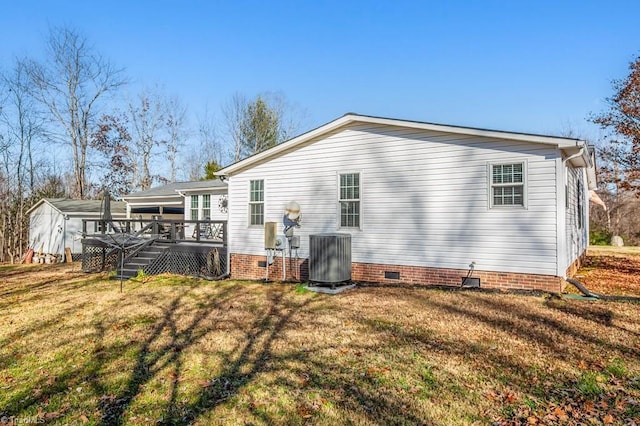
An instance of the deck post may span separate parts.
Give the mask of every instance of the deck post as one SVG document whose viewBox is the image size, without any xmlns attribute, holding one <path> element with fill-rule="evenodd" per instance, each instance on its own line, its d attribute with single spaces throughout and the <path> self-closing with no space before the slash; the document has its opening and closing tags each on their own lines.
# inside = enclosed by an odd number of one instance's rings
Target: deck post
<svg viewBox="0 0 640 426">
<path fill-rule="evenodd" d="M 222 227 L 223 225 L 223 236 L 222 234 L 223 246 L 226 247 L 227 245 L 227 221 L 224 221 Z"/>
<path fill-rule="evenodd" d="M 171 230 L 170 237 L 171 235 L 171 240 L 175 242 L 175 241 L 177 238 L 177 231 L 176 222 L 173 220 L 172 219 L 171 226 Z"/>
</svg>

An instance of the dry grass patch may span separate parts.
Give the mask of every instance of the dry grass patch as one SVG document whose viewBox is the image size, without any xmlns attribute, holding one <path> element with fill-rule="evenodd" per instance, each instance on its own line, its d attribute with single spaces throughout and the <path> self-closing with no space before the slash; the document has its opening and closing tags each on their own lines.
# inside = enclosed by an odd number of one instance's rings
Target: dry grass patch
<svg viewBox="0 0 640 426">
<path fill-rule="evenodd" d="M 26 267 L 0 271 L 0 415 L 20 417 L 39 416 L 54 424 L 294 424 L 454 424 L 597 422 L 640 422 L 640 305 L 628 303 L 568 301 L 546 297 L 404 288 L 358 288 L 334 297 L 301 291 L 294 286 L 227 281 L 214 283 L 176 276 L 151 277 L 146 283 L 128 282 L 121 294 L 118 283 L 101 276 L 83 274 L 65 265 L 45 268 Z"/>
</svg>

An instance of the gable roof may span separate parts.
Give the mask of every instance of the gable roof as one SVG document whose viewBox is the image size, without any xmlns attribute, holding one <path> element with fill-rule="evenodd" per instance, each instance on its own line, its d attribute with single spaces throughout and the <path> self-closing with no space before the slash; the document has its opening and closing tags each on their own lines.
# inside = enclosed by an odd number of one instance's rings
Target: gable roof
<svg viewBox="0 0 640 426">
<path fill-rule="evenodd" d="M 27 213 L 30 213 L 44 203 L 48 204 L 61 213 L 66 214 L 101 214 L 103 207 L 103 200 L 78 200 L 62 198 L 43 198 L 30 208 Z M 126 202 L 111 201 L 110 205 L 112 214 L 121 215 L 126 215 Z"/>
<path fill-rule="evenodd" d="M 145 190 L 129 194 L 122 197 L 123 200 L 139 198 L 168 197 L 182 197 L 180 192 L 192 190 L 199 190 L 208 189 L 223 188 L 227 186 L 226 184 L 218 179 L 212 180 L 180 182 L 175 182 Z"/>
<path fill-rule="evenodd" d="M 292 149 L 310 140 L 354 123 L 363 123 L 384 125 L 440 132 L 509 140 L 540 144 L 551 145 L 566 151 L 569 155 L 577 153 L 586 145 L 584 141 L 575 138 L 571 138 L 496 130 L 440 124 L 426 122 L 396 119 L 348 113 L 343 116 L 264 151 L 230 165 L 216 172 L 215 176 L 226 176 L 250 167 L 262 161 L 275 157 L 284 152 Z M 585 163 L 589 164 L 590 159 L 585 151 L 584 156 Z"/>
</svg>

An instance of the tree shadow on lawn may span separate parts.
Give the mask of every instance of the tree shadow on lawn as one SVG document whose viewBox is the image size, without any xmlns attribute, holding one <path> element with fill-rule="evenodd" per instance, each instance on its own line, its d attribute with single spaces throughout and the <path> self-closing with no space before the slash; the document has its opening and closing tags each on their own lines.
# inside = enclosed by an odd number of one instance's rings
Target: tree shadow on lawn
<svg viewBox="0 0 640 426">
<path fill-rule="evenodd" d="M 25 325 L 17 323 L 12 332 L 5 335 L 0 341 L 0 348 L 4 348 L 12 342 L 27 338 L 33 333 L 41 333 L 55 328 L 57 334 L 65 332 L 64 323 L 66 318 L 81 313 L 87 308 L 91 306 L 91 300 L 86 300 L 77 304 L 70 303 L 66 305 L 65 300 L 58 300 L 59 296 L 79 291 L 105 280 L 101 277 L 90 276 L 83 279 L 60 283 L 58 279 L 33 284 L 25 287 L 24 291 L 17 293 L 28 295 L 16 301 L 8 301 L 0 304 L 0 310 L 5 310 L 9 307 L 33 304 L 40 300 L 45 300 L 49 303 L 53 303 L 49 298 L 55 298 L 55 315 L 50 317 L 45 314 Z M 0 367 L 4 363 L 0 357 Z M 44 308 L 47 313 L 52 310 Z"/>
<path fill-rule="evenodd" d="M 575 401 L 589 398 L 580 387 L 581 377 L 607 368 L 606 364 L 620 359 L 632 372 L 637 370 L 637 361 L 640 356 L 640 343 L 635 332 L 617 327 L 609 321 L 599 322 L 599 315 L 612 319 L 614 314 L 599 310 L 573 322 L 570 317 L 575 313 L 549 310 L 549 316 L 545 316 L 545 304 L 533 299 L 531 307 L 524 303 L 513 303 L 503 296 L 482 294 L 456 294 L 456 298 L 434 296 L 426 290 L 403 296 L 404 300 L 413 305 L 407 312 L 417 307 L 432 313 L 427 318 L 439 319 L 445 318 L 450 327 L 429 324 L 429 320 L 411 325 L 412 315 L 403 317 L 402 312 L 390 317 L 360 318 L 359 322 L 364 325 L 373 333 L 383 333 L 382 341 L 395 341 L 408 348 L 412 347 L 427 358 L 450 361 L 457 359 L 474 370 L 473 376 L 483 384 L 474 389 L 515 391 L 517 396 L 512 400 L 495 401 L 494 417 L 500 418 L 502 409 L 512 404 L 534 401 L 541 407 Z M 600 395 L 615 399 L 631 397 L 616 378 L 609 393 Z M 455 373 L 451 382 L 464 383 L 464 373 Z M 627 385 L 633 387 L 637 379 L 629 375 Z M 613 338 L 605 331 L 617 329 L 618 335 Z M 603 378 L 610 377 L 606 369 Z M 447 386 L 441 380 L 438 386 Z M 606 379 L 598 386 L 605 386 Z M 510 346 L 512 339 L 516 349 Z M 532 353 L 522 353 L 528 349 Z M 438 369 L 447 369 L 438 365 Z"/>
<path fill-rule="evenodd" d="M 92 389 L 99 395 L 106 394 L 109 388 L 101 383 L 100 376 L 105 365 L 116 362 L 137 342 L 133 340 L 106 345 L 104 341 L 106 330 L 114 325 L 113 305 L 93 313 L 98 320 L 92 321 L 94 348 L 92 354 L 81 366 L 70 366 L 54 377 L 42 377 L 30 386 L 26 385 L 4 402 L 0 409 L 0 415 L 18 415 L 41 407 L 41 403 L 57 396 L 63 397 L 79 384 L 88 381 Z M 117 424 L 124 408 L 128 405 L 144 383 L 153 377 L 154 372 L 169 362 L 160 360 L 166 351 L 172 354 L 168 361 L 175 361 L 176 355 L 191 341 L 200 337 L 203 332 L 194 333 L 195 328 L 211 311 L 204 309 L 199 311 L 190 327 L 182 333 L 177 333 L 173 322 L 175 313 L 183 296 L 190 290 L 187 286 L 164 310 L 164 317 L 153 329 L 150 336 L 142 345 L 127 388 L 113 401 L 109 398 L 101 399 L 102 406 L 102 423 L 107 424 Z M 70 325 L 64 320 L 83 312 L 89 305 L 89 300 L 78 304 L 73 304 L 60 310 L 55 316 L 32 321 L 25 327 L 18 329 L 5 337 L 0 343 L 5 349 L 12 342 L 21 340 L 33 333 L 46 334 L 46 330 L 56 328 L 56 334 L 64 333 L 65 323 L 67 328 L 77 328 L 78 324 Z M 158 338 L 165 328 L 170 328 L 172 335 L 171 343 L 159 351 L 150 351 L 149 346 Z M 0 366 L 7 368 L 18 358 L 22 358 L 24 349 L 17 348 L 0 360 Z M 70 338 L 57 342 L 59 348 L 69 348 L 74 347 L 79 350 L 86 345 L 82 338 Z M 143 297 L 142 304 L 153 305 L 161 308 L 165 304 L 162 298 L 153 296 Z M 223 292 L 216 300 L 216 305 L 226 300 Z M 33 348 L 33 352 L 37 354 L 38 348 Z"/>
<path fill-rule="evenodd" d="M 49 330 L 53 333 L 57 334 L 64 333 L 65 329 L 68 330 L 72 327 L 64 327 L 65 319 L 80 312 L 91 304 L 87 301 L 80 304 L 67 307 L 63 309 L 59 309 L 59 313 L 52 317 L 45 317 L 31 322 L 25 326 L 21 327 L 17 323 L 14 331 L 4 336 L 0 341 L 0 348 L 11 351 L 5 355 L 0 354 L 0 368 L 5 367 L 11 364 L 13 360 L 20 356 L 22 349 L 14 344 L 28 337 L 33 334 L 41 334 Z M 33 352 L 37 353 L 38 347 L 32 347 Z"/>
<path fill-rule="evenodd" d="M 122 424 L 124 420 L 124 414 L 133 401 L 140 393 L 145 385 L 157 376 L 164 368 L 169 367 L 173 369 L 170 387 L 170 395 L 166 410 L 169 414 L 174 411 L 182 367 L 182 361 L 181 356 L 184 350 L 204 336 L 215 329 L 216 324 L 212 317 L 212 313 L 224 309 L 223 305 L 228 304 L 238 297 L 231 287 L 226 287 L 209 300 L 207 304 L 199 309 L 185 328 L 180 331 L 177 323 L 181 314 L 179 310 L 183 301 L 190 289 L 183 289 L 179 295 L 175 296 L 167 307 L 163 308 L 163 314 L 161 320 L 155 323 L 148 337 L 142 342 L 135 358 L 135 364 L 124 388 L 117 395 L 108 395 L 100 401 L 101 424 Z M 105 349 L 101 348 L 95 355 L 98 362 L 103 364 L 122 355 L 118 350 L 108 358 L 104 358 L 101 354 Z M 96 392 L 104 393 L 105 388 L 98 382 L 94 385 Z M 165 332 L 169 333 L 169 340 L 165 343 L 160 343 Z M 155 298 L 146 297 L 146 303 L 153 303 Z M 98 376 L 103 366 L 99 366 L 95 369 Z M 109 348 L 107 352 L 112 352 L 113 348 Z"/>
<path fill-rule="evenodd" d="M 640 332 L 635 331 L 624 327 L 619 326 L 613 323 L 615 316 L 614 312 L 610 309 L 605 308 L 606 305 L 613 302 L 608 302 L 600 301 L 596 302 L 590 301 L 584 301 L 580 302 L 576 301 L 572 303 L 556 299 L 547 299 L 544 304 L 549 308 L 561 312 L 577 319 L 589 321 L 597 325 L 603 325 L 610 328 L 637 336 L 640 336 Z"/>
<path fill-rule="evenodd" d="M 338 401 L 341 410 L 353 410 L 371 421 L 387 423 L 392 422 L 391 413 L 397 422 L 413 424 L 424 424 L 428 414 L 414 412 L 397 396 L 385 396 L 383 392 L 372 392 L 365 387 L 360 386 L 353 370 L 329 359 L 320 358 L 314 355 L 326 349 L 332 349 L 332 345 L 323 344 L 312 349 L 294 350 L 279 353 L 275 353 L 272 348 L 273 344 L 291 326 L 293 317 L 302 312 L 308 313 L 313 310 L 313 299 L 307 299 L 298 303 L 286 302 L 282 291 L 274 291 L 269 294 L 270 304 L 268 312 L 263 316 L 255 319 L 246 336 L 245 343 L 228 353 L 224 354 L 222 364 L 226 366 L 221 372 L 210 380 L 211 386 L 205 386 L 193 403 L 176 405 L 169 404 L 163 424 L 191 424 L 204 414 L 215 409 L 219 405 L 232 398 L 244 387 L 251 383 L 257 376 L 266 373 L 275 373 L 279 378 L 277 384 L 284 385 L 291 396 L 300 391 L 300 385 L 283 379 L 283 372 L 309 376 L 309 380 L 315 384 L 315 390 L 321 393 L 344 394 L 348 395 Z M 282 418 L 250 405 L 247 409 L 256 418 L 268 424 L 283 422 Z M 303 423 L 313 416 L 309 413 L 306 418 L 299 412 L 303 409 L 299 405 L 285 416 L 291 423 Z M 292 367 L 290 363 L 302 363 L 303 367 L 299 368 Z M 360 348 L 363 351 L 372 350 L 369 346 Z M 430 424 L 438 424 L 432 420 Z"/>
<path fill-rule="evenodd" d="M 507 336 L 513 336 L 522 341 L 545 348 L 550 358 L 562 360 L 577 366 L 582 362 L 601 363 L 604 357 L 618 357 L 633 360 L 640 358 L 640 347 L 638 343 L 637 332 L 613 324 L 614 313 L 604 308 L 589 305 L 575 306 L 574 302 L 558 306 L 552 302 L 546 301 L 541 304 L 537 301 L 532 300 L 533 304 L 550 308 L 549 317 L 533 305 L 511 302 L 503 297 L 471 293 L 459 295 L 459 300 L 449 303 L 430 297 L 424 292 L 415 292 L 426 309 L 437 309 L 447 315 L 454 315 L 467 321 L 477 322 L 495 329 Z M 496 350 L 477 350 L 474 345 L 466 344 L 463 349 L 482 359 L 481 365 L 506 367 L 505 371 L 526 371 L 529 366 L 520 364 L 511 357 L 507 359 Z M 523 376 L 513 373 L 510 380 L 519 385 L 525 394 L 530 383 L 520 380 Z M 615 340 L 606 332 L 607 329 L 621 334 Z M 465 334 L 461 334 L 458 340 L 464 344 Z"/>
<path fill-rule="evenodd" d="M 128 414 L 140 409 L 138 399 L 149 397 L 149 387 L 168 376 L 165 396 L 155 395 L 151 415 L 162 424 L 191 424 L 206 419 L 219 407 L 239 399 L 245 402 L 240 392 L 253 383 L 265 387 L 264 375 L 275 375 L 279 388 L 295 401 L 310 391 L 333 399 L 340 414 L 352 415 L 355 422 L 365 419 L 373 423 L 437 424 L 439 420 L 423 410 L 414 395 L 383 389 L 375 375 L 367 373 L 366 364 L 381 354 L 396 363 L 393 374 L 405 374 L 395 354 L 419 352 L 424 358 L 456 357 L 479 368 L 478 377 L 489 382 L 496 381 L 496 369 L 515 387 L 525 395 L 535 393 L 529 380 L 539 374 L 517 356 L 482 343 L 471 342 L 466 334 L 437 334 L 427 323 L 406 325 L 401 311 L 375 314 L 342 306 L 338 313 L 358 325 L 359 344 L 331 339 L 316 341 L 309 337 L 313 349 L 273 345 L 289 332 L 301 329 L 313 331 L 309 321 L 340 304 L 336 298 L 297 294 L 293 288 L 285 286 L 262 287 L 220 284 L 207 291 L 186 285 L 155 292 L 149 287 L 139 286 L 127 297 L 112 300 L 93 314 L 90 354 L 77 366 L 70 365 L 51 382 L 44 377 L 14 395 L 0 407 L 0 415 L 22 415 L 42 407 L 43 401 L 55 398 L 62 399 L 77 386 L 88 386 L 97 401 L 88 412 L 95 411 L 93 420 L 105 425 L 126 423 Z M 432 297 L 428 290 L 398 291 L 390 296 L 413 304 L 416 309 L 438 312 L 470 322 L 478 322 L 498 331 L 541 346 L 556 358 L 571 361 L 582 354 L 556 338 L 559 334 L 587 346 L 592 345 L 628 357 L 640 356 L 631 339 L 626 343 L 617 343 L 598 337 L 598 330 L 591 333 L 556 318 L 548 318 L 537 311 L 499 296 L 461 293 L 454 298 Z M 202 378 L 193 391 L 183 387 L 183 380 L 194 366 L 184 364 L 203 339 L 224 338 L 232 335 L 232 345 L 197 353 L 218 359 L 216 372 Z M 283 415 L 249 405 L 237 408 L 241 420 L 277 423 L 287 416 L 294 424 L 313 420 L 296 411 L 297 406 L 285 405 Z M 124 322 L 136 320 L 141 312 L 149 312 L 142 335 L 134 335 L 124 328 L 121 338 L 113 339 L 113 327 L 123 325 L 114 309 L 133 311 L 137 316 Z M 325 355 L 341 346 L 349 352 L 349 362 Z M 122 380 L 114 386 L 112 374 L 125 360 Z M 309 377 L 305 386 L 289 381 L 290 374 Z M 453 385 L 440 378 L 434 384 L 434 393 Z M 83 304 L 69 308 L 57 318 L 83 311 Z M 61 421 L 76 421 L 80 413 L 61 413 Z M 382 335 L 379 348 L 367 339 L 368 335 Z M 331 325 L 326 313 L 318 326 L 325 329 Z M 367 300 L 374 303 L 377 291 L 368 289 Z M 87 345 L 86 336 L 75 346 Z M 64 340 L 67 347 L 75 345 L 72 340 Z M 588 321 L 598 322 L 595 313 Z M 452 379 L 456 386 L 463 378 Z M 356 358 L 358 366 L 350 364 Z"/>
<path fill-rule="evenodd" d="M 630 343 L 629 339 L 625 340 L 626 344 L 614 343 L 595 332 L 591 333 L 577 328 L 569 321 L 564 321 L 541 314 L 521 303 L 513 303 L 503 298 L 497 298 L 486 295 L 479 295 L 475 296 L 460 294 L 461 299 L 471 302 L 466 307 L 463 303 L 449 304 L 430 300 L 429 304 L 447 312 L 475 320 L 488 325 L 505 333 L 514 335 L 521 339 L 542 345 L 563 359 L 574 360 L 576 356 L 585 355 L 576 350 L 583 346 L 576 348 L 568 347 L 565 340 L 569 338 L 585 344 L 592 345 L 632 357 L 640 357 L 640 349 L 626 343 Z M 600 324 L 605 327 L 612 328 L 610 319 L 608 323 Z M 624 329 L 620 329 L 625 333 L 635 334 L 634 332 Z M 558 339 L 553 333 L 560 333 L 562 338 Z M 575 349 L 575 353 L 570 352 Z"/>
<path fill-rule="evenodd" d="M 219 317 L 235 301 L 242 302 L 242 295 L 238 294 L 237 288 L 230 287 L 222 290 L 195 314 L 187 326 L 181 328 L 177 326 L 182 295 L 175 297 L 165 310 L 162 320 L 153 326 L 153 330 L 141 346 L 136 357 L 136 363 L 125 387 L 121 392 L 100 401 L 101 425 L 124 424 L 126 412 L 136 397 L 141 394 L 145 385 L 167 367 L 172 369 L 169 395 L 158 424 L 191 424 L 236 396 L 259 376 L 268 373 L 281 374 L 284 370 L 294 372 L 286 363 L 300 361 L 322 372 L 326 383 L 332 383 L 332 390 L 355 389 L 343 402 L 344 408 L 358 410 L 366 417 L 375 422 L 383 420 L 380 416 L 392 413 L 410 423 L 424 423 L 425 414 L 412 413 L 398 398 L 387 397 L 354 387 L 351 374 L 342 367 L 337 368 L 329 362 L 310 359 L 305 351 L 295 350 L 282 353 L 273 350 L 273 343 L 297 323 L 296 315 L 313 311 L 314 297 L 292 297 L 293 291 L 289 288 L 276 287 L 259 296 L 267 298 L 267 306 L 254 313 L 253 318 L 249 322 Z M 219 321 L 226 321 L 233 331 L 243 331 L 243 335 L 230 350 L 219 350 L 216 354 L 219 358 L 220 371 L 207 379 L 195 396 L 188 401 L 178 399 L 183 371 L 183 353 L 193 344 L 217 328 Z M 279 422 L 283 419 L 255 407 L 248 406 L 246 414 L 267 423 Z M 169 341 L 156 346 L 164 330 L 169 330 Z M 305 422 L 295 410 L 287 416 L 294 422 Z M 96 392 L 104 392 L 104 387 L 96 387 Z M 298 389 L 287 389 L 294 394 Z M 99 375 L 99 367 L 94 374 Z"/>
<path fill-rule="evenodd" d="M 18 303 L 27 303 L 34 300 L 40 300 L 45 298 L 50 294 L 58 294 L 62 292 L 74 291 L 86 286 L 98 283 L 105 280 L 105 276 L 87 276 L 85 274 L 74 277 L 67 277 L 63 276 L 52 278 L 47 278 L 41 281 L 31 281 L 27 284 L 8 289 L 0 293 L 0 300 L 20 297 Z M 0 309 L 16 304 L 17 302 L 12 300 L 0 301 Z"/>
</svg>

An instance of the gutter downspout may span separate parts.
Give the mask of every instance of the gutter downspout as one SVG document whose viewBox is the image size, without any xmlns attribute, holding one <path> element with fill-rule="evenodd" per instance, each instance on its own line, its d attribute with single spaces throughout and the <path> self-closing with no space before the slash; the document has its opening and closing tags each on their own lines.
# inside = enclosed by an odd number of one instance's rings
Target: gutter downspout
<svg viewBox="0 0 640 426">
<path fill-rule="evenodd" d="M 566 165 L 567 162 L 574 158 L 576 158 L 583 155 L 584 154 L 585 146 L 584 144 L 582 145 L 579 144 L 579 141 L 576 141 L 576 146 L 580 146 L 580 150 L 576 153 L 570 156 L 563 160 L 563 165 L 567 166 Z M 591 162 L 589 161 L 588 161 L 589 163 Z M 566 183 L 566 178 L 565 181 Z"/>
<path fill-rule="evenodd" d="M 580 145 L 580 141 L 576 141 L 576 146 L 580 147 L 579 151 L 562 160 L 562 170 L 564 177 L 564 191 L 565 195 L 564 200 L 564 206 L 565 208 L 563 213 L 566 217 L 566 210 L 568 207 L 567 202 L 567 198 L 566 194 L 568 181 L 567 164 L 572 159 L 583 155 L 585 150 L 585 144 Z M 566 259 L 566 254 L 567 246 L 568 242 L 566 242 L 563 248 L 564 253 L 562 253 L 563 259 L 565 263 L 561 269 L 559 260 L 560 256 L 558 256 L 558 273 L 562 272 L 562 279 L 566 278 L 566 270 L 568 266 L 568 259 Z M 565 240 L 566 240 L 567 227 L 567 223 L 565 219 L 564 223 L 564 227 L 563 231 Z"/>
<path fill-rule="evenodd" d="M 564 179 L 565 187 L 565 189 L 568 182 L 568 174 L 564 171 L 566 171 L 566 164 L 571 160 L 578 157 L 583 155 L 585 150 L 585 145 L 579 145 L 579 141 L 576 141 L 576 146 L 580 146 L 580 150 L 576 153 L 562 160 Z M 567 207 L 565 204 L 565 208 Z"/>
</svg>

